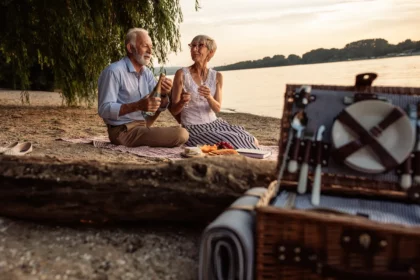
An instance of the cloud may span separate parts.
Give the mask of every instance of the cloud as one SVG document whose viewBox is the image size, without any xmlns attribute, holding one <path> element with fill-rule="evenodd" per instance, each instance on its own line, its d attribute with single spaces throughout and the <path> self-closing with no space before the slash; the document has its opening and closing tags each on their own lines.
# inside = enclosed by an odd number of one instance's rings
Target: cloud
<svg viewBox="0 0 420 280">
<path fill-rule="evenodd" d="M 259 24 L 257 25 L 266 24 L 277 24 L 303 21 L 307 21 L 323 15 L 323 14 L 336 12 L 338 9 L 330 5 L 326 6 L 308 6 L 297 8 L 280 9 L 280 7 L 275 8 L 273 7 L 264 7 L 260 8 L 256 11 L 252 9 L 248 9 L 242 12 L 235 11 L 235 13 L 230 13 L 220 12 L 213 17 L 201 17 L 197 15 L 185 21 L 185 24 L 197 26 L 198 25 L 202 26 L 206 25 L 217 26 L 223 26 L 232 25 L 236 26 L 240 25 Z"/>
<path fill-rule="evenodd" d="M 334 14 L 340 15 L 358 14 L 362 10 L 366 8 L 370 10 L 376 6 L 382 5 L 390 0 L 383 0 L 379 3 L 378 0 L 344 0 L 340 1 L 334 0 L 313 0 L 309 1 L 305 0 L 287 0 L 279 1 L 269 0 L 251 1 L 251 2 L 235 0 L 212 0 L 213 6 L 204 7 L 200 12 L 192 13 L 185 16 L 185 25 L 192 25 L 198 28 L 208 25 L 219 27 L 249 25 L 292 24 L 298 24 L 304 21 L 307 22 L 320 18 L 325 18 L 329 14 L 332 19 Z M 400 4 L 404 4 L 404 0 L 400 0 Z M 358 10 L 353 8 L 358 6 Z M 378 2 L 377 4 L 372 2 Z"/>
<path fill-rule="evenodd" d="M 212 25 L 217 26 L 221 26 L 232 25 L 236 26 L 253 24 L 255 25 L 278 24 L 286 24 L 293 23 L 295 24 L 304 21 L 310 21 L 319 17 L 324 14 L 329 13 L 333 13 L 337 11 L 336 9 L 325 9 L 325 10 L 314 12 L 306 11 L 295 11 L 288 13 L 273 15 L 254 15 L 249 17 L 239 18 L 233 18 L 222 20 Z"/>
</svg>

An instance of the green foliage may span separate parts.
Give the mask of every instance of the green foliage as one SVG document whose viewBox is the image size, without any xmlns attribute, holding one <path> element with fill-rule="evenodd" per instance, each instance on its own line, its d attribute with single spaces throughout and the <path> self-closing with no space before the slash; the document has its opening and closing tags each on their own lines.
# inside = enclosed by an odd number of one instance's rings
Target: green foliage
<svg viewBox="0 0 420 280">
<path fill-rule="evenodd" d="M 335 49 L 337 48 L 327 49 L 321 48 L 309 51 L 301 57 L 294 54 L 289 55 L 286 59 L 284 55 L 275 55 L 271 58 L 267 57 L 257 60 L 240 62 L 233 64 L 214 68 L 217 70 L 232 70 L 253 68 L 270 67 L 290 65 L 318 63 L 370 58 L 387 57 L 395 56 L 402 53 L 408 55 L 418 53 L 420 52 L 420 41 L 416 41 L 406 40 L 396 45 L 389 44 L 385 39 L 369 39 L 367 40 L 361 40 L 347 44 L 343 49 Z"/>
<path fill-rule="evenodd" d="M 302 61 L 305 63 L 314 63 L 325 62 L 334 61 L 338 60 L 338 55 L 340 51 L 337 49 L 327 49 L 319 48 L 321 49 L 312 50 L 309 52 L 305 53 L 302 57 Z"/>
<path fill-rule="evenodd" d="M 97 80 L 101 72 L 110 62 L 118 60 L 125 54 L 124 37 L 128 29 L 134 27 L 141 27 L 149 30 L 155 49 L 155 55 L 160 63 L 165 63 L 170 52 L 176 52 L 180 50 L 180 40 L 179 25 L 182 21 L 182 13 L 179 0 L 60 0 L 53 1 L 36 0 L 0 0 L 0 23 L 2 27 L 0 31 L 0 59 L 6 62 L 11 73 L 7 73 L 14 82 L 14 87 L 26 90 L 31 87 L 31 69 L 38 64 L 41 71 L 48 69 L 53 75 L 56 87 L 60 88 L 67 104 L 71 105 L 86 101 L 91 104 L 96 98 Z M 6 75 L 2 72 L 0 79 Z M 200 1 L 196 0 L 196 8 Z"/>
</svg>

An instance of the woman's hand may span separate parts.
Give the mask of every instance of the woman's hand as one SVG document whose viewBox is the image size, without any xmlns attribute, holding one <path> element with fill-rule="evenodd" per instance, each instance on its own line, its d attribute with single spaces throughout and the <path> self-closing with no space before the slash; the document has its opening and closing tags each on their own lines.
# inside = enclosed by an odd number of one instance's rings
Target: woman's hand
<svg viewBox="0 0 420 280">
<path fill-rule="evenodd" d="M 161 88 L 161 92 L 165 94 L 170 94 L 170 93 L 172 89 L 173 83 L 171 79 L 165 77 L 162 82 Z"/>
<path fill-rule="evenodd" d="M 191 94 L 187 92 L 184 89 L 181 94 L 181 102 L 186 105 L 191 99 Z"/>
<path fill-rule="evenodd" d="M 208 99 L 212 97 L 210 92 L 210 88 L 209 87 L 205 85 L 201 85 L 198 89 L 199 95 L 202 96 L 208 100 Z"/>
</svg>

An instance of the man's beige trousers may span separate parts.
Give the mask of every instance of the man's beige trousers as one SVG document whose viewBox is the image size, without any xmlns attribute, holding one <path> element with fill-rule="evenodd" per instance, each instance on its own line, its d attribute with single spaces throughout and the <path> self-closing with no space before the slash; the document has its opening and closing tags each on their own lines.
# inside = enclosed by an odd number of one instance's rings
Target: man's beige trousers
<svg viewBox="0 0 420 280">
<path fill-rule="evenodd" d="M 179 127 L 147 127 L 145 121 L 135 121 L 128 124 L 116 126 L 108 125 L 108 133 L 111 143 L 118 145 L 123 145 L 129 147 L 145 146 L 156 147 L 172 147 L 179 146 L 187 142 L 189 135 L 186 129 Z"/>
</svg>

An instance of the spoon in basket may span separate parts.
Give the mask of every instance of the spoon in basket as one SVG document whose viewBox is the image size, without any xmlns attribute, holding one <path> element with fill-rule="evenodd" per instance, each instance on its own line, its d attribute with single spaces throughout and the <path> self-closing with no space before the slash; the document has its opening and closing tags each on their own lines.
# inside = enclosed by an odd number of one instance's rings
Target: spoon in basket
<svg viewBox="0 0 420 280">
<path fill-rule="evenodd" d="M 296 135 L 293 148 L 288 166 L 288 172 L 293 173 L 297 172 L 298 166 L 298 160 L 300 144 L 301 139 L 303 130 L 304 130 L 308 122 L 307 114 L 303 111 L 298 111 L 294 116 L 291 123 L 291 127 L 296 131 Z"/>
</svg>

